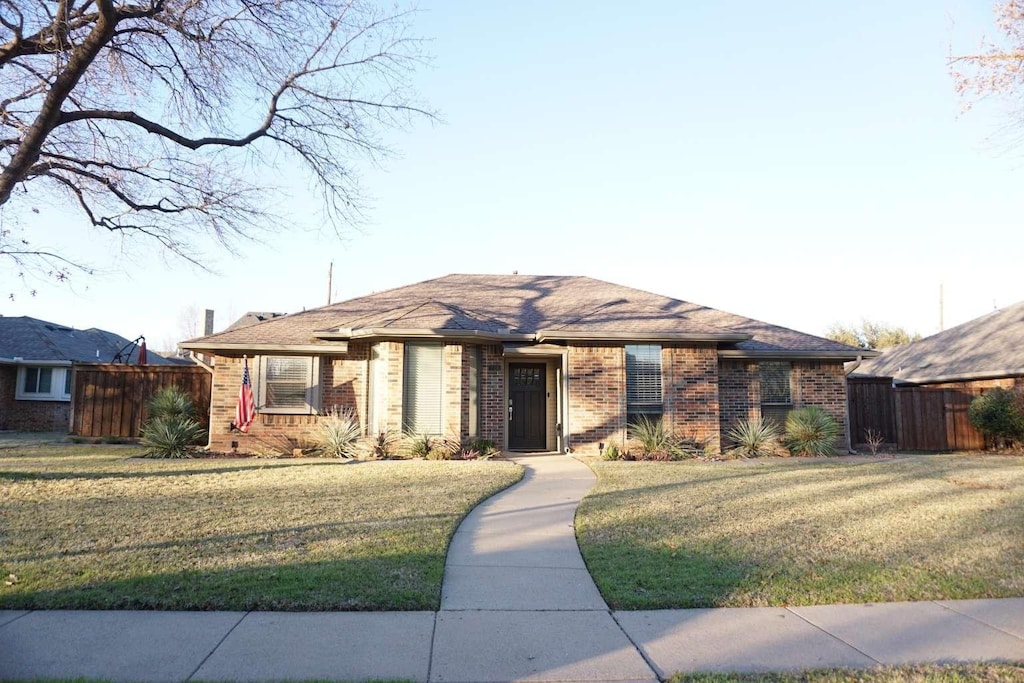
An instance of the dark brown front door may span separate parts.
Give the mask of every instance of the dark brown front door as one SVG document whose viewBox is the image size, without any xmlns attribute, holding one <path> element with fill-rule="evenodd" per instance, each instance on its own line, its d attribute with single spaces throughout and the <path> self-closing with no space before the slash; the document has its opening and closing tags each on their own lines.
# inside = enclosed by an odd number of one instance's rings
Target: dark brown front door
<svg viewBox="0 0 1024 683">
<path fill-rule="evenodd" d="M 509 448 L 519 450 L 543 450 L 546 446 L 546 364 L 510 364 L 509 369 Z"/>
</svg>

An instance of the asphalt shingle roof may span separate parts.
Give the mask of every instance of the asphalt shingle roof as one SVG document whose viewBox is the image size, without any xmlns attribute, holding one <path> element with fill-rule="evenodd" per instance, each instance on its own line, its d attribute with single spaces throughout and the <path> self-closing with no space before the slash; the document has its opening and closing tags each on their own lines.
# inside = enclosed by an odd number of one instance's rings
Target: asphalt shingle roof
<svg viewBox="0 0 1024 683">
<path fill-rule="evenodd" d="M 5 359 L 21 358 L 25 361 L 66 361 L 90 363 L 110 363 L 118 352 L 131 342 L 117 334 L 94 328 L 80 330 L 25 316 L 13 317 L 0 317 L 0 358 Z M 147 354 L 147 362 L 155 365 L 172 363 L 150 350 Z M 133 349 L 130 362 L 135 363 L 137 359 L 137 349 Z"/>
<path fill-rule="evenodd" d="M 1024 304 L 1019 302 L 918 341 L 888 349 L 876 358 L 864 362 L 854 371 L 853 376 L 892 377 L 899 381 L 917 383 L 1003 376 L 1024 375 Z"/>
<path fill-rule="evenodd" d="M 317 336 L 331 331 L 369 329 L 388 330 L 427 329 L 452 332 L 470 330 L 497 334 L 572 333 L 613 332 L 621 334 L 668 334 L 682 336 L 750 337 L 728 347 L 744 351 L 848 354 L 853 359 L 859 351 L 830 340 L 653 293 L 587 277 L 569 276 L 487 275 L 454 274 L 273 319 L 201 338 L 190 344 L 193 348 L 215 348 L 218 344 L 236 345 L 253 344 L 304 345 L 329 344 Z"/>
</svg>

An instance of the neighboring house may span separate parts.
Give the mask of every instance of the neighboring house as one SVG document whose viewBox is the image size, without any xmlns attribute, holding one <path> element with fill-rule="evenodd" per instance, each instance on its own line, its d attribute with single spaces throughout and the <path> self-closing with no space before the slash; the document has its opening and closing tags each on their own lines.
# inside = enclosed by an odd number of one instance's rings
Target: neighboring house
<svg viewBox="0 0 1024 683">
<path fill-rule="evenodd" d="M 129 353 L 128 362 L 137 363 L 137 349 L 132 349 L 130 341 L 118 335 L 98 329 L 79 330 L 29 317 L 0 317 L 0 430 L 67 431 L 70 422 L 73 366 L 82 363 L 110 363 L 120 351 Z M 164 364 L 168 362 L 157 354 L 149 351 L 147 363 Z"/>
<path fill-rule="evenodd" d="M 782 419 L 792 407 L 819 405 L 845 425 L 846 385 L 843 364 L 864 352 L 829 340 L 663 296 L 586 277 L 502 275 L 451 275 L 183 342 L 181 347 L 215 355 L 210 440 L 212 449 L 256 450 L 268 444 L 304 445 L 314 431 L 319 415 L 335 408 L 353 409 L 367 435 L 386 429 L 487 439 L 508 450 L 598 453 L 602 445 L 624 443 L 628 424 L 639 416 L 660 417 L 678 433 L 704 440 L 717 450 L 727 429 L 738 420 L 764 415 Z M 259 415 L 246 435 L 232 429 L 245 354 L 248 358 Z"/>
<path fill-rule="evenodd" d="M 918 341 L 885 350 L 878 357 L 864 361 L 851 372 L 851 378 L 871 377 L 892 379 L 895 385 L 910 385 L 940 387 L 946 386 L 982 388 L 1024 386 L 1024 307 L 1024 302 L 1019 302 Z"/>
<path fill-rule="evenodd" d="M 248 326 L 286 315 L 285 313 L 275 312 L 249 311 L 242 316 L 230 325 L 226 330 L 232 330 Z"/>
<path fill-rule="evenodd" d="M 851 430 L 855 445 L 868 441 L 868 431 L 900 449 L 935 451 L 982 449 L 986 446 L 985 438 L 970 422 L 968 411 L 973 399 L 994 387 L 1024 388 L 1024 347 L 1019 343 L 1024 334 L 1024 301 L 918 341 L 885 350 L 877 357 L 848 366 Z"/>
</svg>

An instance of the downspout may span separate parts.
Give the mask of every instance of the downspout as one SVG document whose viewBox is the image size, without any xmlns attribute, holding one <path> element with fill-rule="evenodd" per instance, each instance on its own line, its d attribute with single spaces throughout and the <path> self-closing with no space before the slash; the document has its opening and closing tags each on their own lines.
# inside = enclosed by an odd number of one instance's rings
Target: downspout
<svg viewBox="0 0 1024 683">
<path fill-rule="evenodd" d="M 198 355 L 193 351 L 189 350 L 189 358 L 198 365 L 202 367 L 212 374 L 214 372 L 214 368 L 203 360 L 200 355 Z"/>
<path fill-rule="evenodd" d="M 856 361 L 853 362 L 849 369 L 845 370 L 844 376 L 847 382 L 846 387 L 846 400 L 844 403 L 844 428 L 849 454 L 856 454 L 853 448 L 850 420 L 849 401 L 849 390 L 848 377 L 859 368 L 863 360 L 863 355 L 858 354 Z"/>
</svg>

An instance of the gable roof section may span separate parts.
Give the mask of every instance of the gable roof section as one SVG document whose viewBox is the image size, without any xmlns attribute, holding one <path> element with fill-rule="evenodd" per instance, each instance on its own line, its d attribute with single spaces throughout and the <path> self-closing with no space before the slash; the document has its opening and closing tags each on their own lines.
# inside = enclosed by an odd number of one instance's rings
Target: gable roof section
<svg viewBox="0 0 1024 683">
<path fill-rule="evenodd" d="M 32 361 L 43 363 L 110 363 L 116 354 L 131 342 L 117 334 L 94 328 L 79 330 L 26 316 L 12 317 L 0 317 L 0 360 L 10 363 L 17 357 L 20 363 L 28 364 Z M 148 352 L 148 363 L 156 365 L 173 363 L 153 352 Z M 136 362 L 138 350 L 132 349 L 131 364 Z"/>
<path fill-rule="evenodd" d="M 1024 375 L 1024 346 L 1020 343 L 1024 335 L 1024 302 L 1019 302 L 918 341 L 888 349 L 876 358 L 863 362 L 851 376 L 893 377 L 898 383 L 920 384 Z"/>
<path fill-rule="evenodd" d="M 704 341 L 720 343 L 735 357 L 779 354 L 852 359 L 865 352 L 836 342 L 664 296 L 587 277 L 506 275 L 451 275 L 261 322 L 241 329 L 230 330 L 181 344 L 185 348 L 207 350 L 281 347 L 312 350 L 348 339 L 419 336 L 424 337 L 480 338 L 498 341 L 555 341 L 568 340 Z"/>
</svg>

